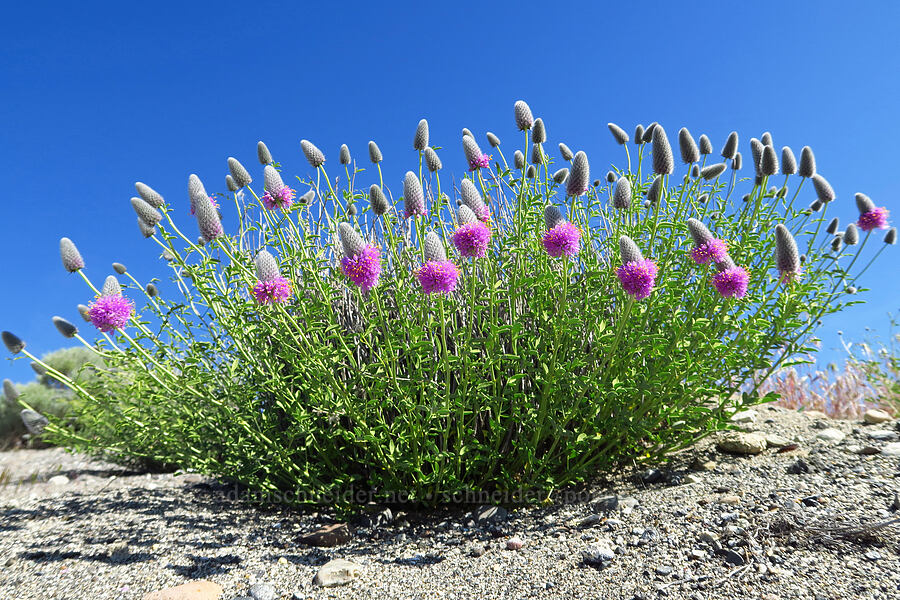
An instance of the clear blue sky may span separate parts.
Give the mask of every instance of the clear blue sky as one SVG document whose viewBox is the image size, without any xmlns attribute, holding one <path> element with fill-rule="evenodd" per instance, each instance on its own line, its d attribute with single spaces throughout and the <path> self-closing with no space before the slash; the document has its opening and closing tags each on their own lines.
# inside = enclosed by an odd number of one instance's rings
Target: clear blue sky
<svg viewBox="0 0 900 600">
<path fill-rule="evenodd" d="M 404 172 L 413 165 L 412 137 L 419 118 L 430 120 L 432 144 L 444 146 L 444 168 L 462 172 L 461 127 L 471 128 L 483 146 L 487 129 L 511 139 L 513 101 L 524 98 L 548 126 L 550 149 L 560 141 L 588 152 L 595 175 L 622 158 L 605 127 L 610 120 L 632 132 L 636 123 L 662 122 L 672 138 L 681 126 L 710 136 L 717 153 L 729 131 L 738 130 L 745 156 L 750 138 L 771 130 L 776 146 L 813 147 L 820 171 L 837 191 L 837 213 L 844 224 L 856 218 L 853 193 L 862 190 L 900 219 L 900 179 L 896 176 L 900 49 L 900 3 L 889 2 L 793 2 L 711 3 L 653 2 L 514 3 L 348 2 L 311 3 L 217 2 L 7 3 L 0 29 L 0 163 L 4 174 L 2 283 L 0 328 L 16 332 L 37 355 L 68 345 L 49 321 L 56 313 L 82 325 L 75 306 L 93 299 L 80 278 L 61 269 L 57 240 L 66 235 L 76 242 L 96 283 L 110 273 L 113 260 L 124 263 L 140 279 L 166 275 L 153 243 L 140 237 L 130 205 L 135 180 L 145 181 L 184 211 L 183 230 L 197 231 L 187 217 L 187 175 L 195 171 L 212 191 L 224 192 L 225 158 L 234 154 L 259 176 L 254 146 L 262 138 L 290 174 L 308 172 L 298 144 L 302 137 L 316 142 L 334 165 L 342 142 L 365 165 L 367 140 L 376 139 L 385 155 L 386 181 L 398 192 Z M 861 336 L 865 327 L 886 328 L 888 311 L 897 311 L 900 296 L 897 247 L 864 279 L 869 303 L 827 322 L 822 334 L 826 347 L 837 347 L 836 329 Z M 0 376 L 24 382 L 33 378 L 27 362 L 1 361 Z"/>
</svg>

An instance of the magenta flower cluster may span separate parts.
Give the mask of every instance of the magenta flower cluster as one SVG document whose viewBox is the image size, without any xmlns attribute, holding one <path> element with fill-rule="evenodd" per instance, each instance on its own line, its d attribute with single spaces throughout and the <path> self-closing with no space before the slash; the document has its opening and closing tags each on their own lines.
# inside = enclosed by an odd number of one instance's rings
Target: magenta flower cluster
<svg viewBox="0 0 900 600">
<path fill-rule="evenodd" d="M 261 199 L 266 209 L 273 210 L 276 208 L 287 209 L 293 204 L 296 192 L 292 188 L 285 186 L 273 195 L 267 190 L 261 198 Z"/>
<path fill-rule="evenodd" d="M 368 244 L 356 255 L 351 257 L 344 256 L 341 261 L 342 272 L 355 284 L 360 287 L 363 291 L 367 291 L 374 287 L 378 282 L 381 270 L 380 250 L 375 246 Z"/>
<path fill-rule="evenodd" d="M 542 244 L 549 255 L 553 257 L 569 256 L 573 256 L 579 252 L 581 232 L 575 225 L 564 220 L 545 233 L 542 239 Z"/>
<path fill-rule="evenodd" d="M 127 323 L 134 309 L 134 303 L 120 294 L 115 294 L 111 295 L 101 296 L 89 305 L 88 313 L 92 324 L 102 332 L 109 332 L 124 327 Z"/>
<path fill-rule="evenodd" d="M 648 297 L 652 291 L 655 285 L 655 279 L 658 272 L 658 266 L 651 260 L 644 259 L 629 262 L 617 268 L 617 275 L 625 291 L 639 300 Z"/>
<path fill-rule="evenodd" d="M 885 229 L 888 224 L 889 211 L 884 207 L 877 207 L 861 214 L 857 223 L 860 229 L 867 232 L 876 229 Z"/>
<path fill-rule="evenodd" d="M 717 238 L 713 238 L 699 246 L 695 246 L 691 251 L 691 255 L 694 261 L 698 264 L 704 264 L 724 262 L 728 256 L 727 251 L 727 245 L 725 241 Z"/>
<path fill-rule="evenodd" d="M 484 257 L 491 238 L 491 229 L 481 221 L 461 225 L 452 236 L 452 242 L 463 257 Z"/>
<path fill-rule="evenodd" d="M 419 268 L 416 274 L 426 294 L 439 293 L 448 293 L 453 291 L 456 287 L 459 275 L 456 265 L 449 261 L 444 260 L 442 261 L 429 261 Z"/>
<path fill-rule="evenodd" d="M 489 166 L 492 155 L 482 154 L 476 158 L 469 161 L 469 171 L 474 171 L 480 168 L 486 168 Z"/>
<path fill-rule="evenodd" d="M 748 289 L 749 277 L 747 270 L 739 266 L 733 266 L 717 273 L 712 278 L 712 283 L 720 295 L 727 298 L 730 297 L 741 298 L 746 295 Z"/>
<path fill-rule="evenodd" d="M 289 280 L 283 276 L 279 276 L 267 281 L 260 281 L 253 287 L 253 293 L 256 299 L 259 304 L 267 304 L 282 303 L 287 301 L 291 294 L 291 286 Z"/>
</svg>

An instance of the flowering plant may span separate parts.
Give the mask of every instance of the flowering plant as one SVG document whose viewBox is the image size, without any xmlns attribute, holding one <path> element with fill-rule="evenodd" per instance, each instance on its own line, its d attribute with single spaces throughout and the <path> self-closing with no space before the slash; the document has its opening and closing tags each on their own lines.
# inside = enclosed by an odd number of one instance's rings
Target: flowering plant
<svg viewBox="0 0 900 600">
<path fill-rule="evenodd" d="M 367 150 L 375 172 L 354 161 L 346 145 L 339 152 L 338 180 L 326 168 L 326 155 L 306 139 L 300 145 L 313 174 L 297 178 L 304 195 L 287 186 L 265 143 L 257 147 L 264 183 L 259 196 L 249 171 L 231 157 L 226 184 L 238 215 L 229 232 L 197 175 L 189 177 L 188 195 L 200 236 L 195 242 L 174 224 L 174 208 L 143 183 L 132 202 L 142 234 L 163 252 L 176 287 L 161 291 L 153 281 L 145 285 L 123 267 L 125 291 L 114 276 L 88 310 L 102 337 L 88 345 L 112 367 L 94 381 L 79 384 L 52 370 L 47 371 L 83 397 L 82 420 L 95 426 L 77 430 L 53 420 L 46 431 L 59 442 L 124 458 L 144 459 L 206 471 L 264 492 L 303 491 L 303 501 L 361 485 L 386 498 L 398 491 L 417 501 L 433 502 L 464 490 L 550 489 L 587 478 L 598 469 L 659 458 L 725 425 L 733 411 L 764 400 L 749 382 L 808 351 L 820 317 L 848 305 L 846 291 L 869 266 L 850 273 L 874 229 L 886 226 L 887 212 L 859 196 L 860 222 L 838 234 L 836 221 L 821 229 L 836 194 L 816 170 L 812 151 L 804 147 L 799 166 L 786 146 L 778 159 L 769 133 L 751 141 L 750 179 L 742 178 L 737 132 L 730 134 L 717 158 L 706 135 L 697 144 L 685 128 L 677 135 L 685 173 L 677 174 L 674 156 L 663 125 L 638 126 L 633 139 L 614 123 L 608 127 L 622 150 L 622 165 L 592 183 L 587 153 L 559 144 L 564 169 L 546 151 L 547 127 L 519 100 L 513 112 L 522 139 L 510 165 L 497 134 L 486 133 L 494 154 L 484 154 L 466 129 L 458 162 L 466 174 L 460 182 L 447 179 L 424 120 L 417 126 L 413 147 L 419 168 L 396 178 L 404 197 L 395 199 L 382 171 L 383 154 L 374 141 Z M 61 244 L 64 267 L 94 286 L 72 241 Z M 31 356 L 18 336 L 3 332 L 9 350 Z M 794 207 L 809 192 L 810 179 L 815 197 L 810 209 Z M 143 297 L 144 306 L 134 313 L 132 302 Z"/>
</svg>

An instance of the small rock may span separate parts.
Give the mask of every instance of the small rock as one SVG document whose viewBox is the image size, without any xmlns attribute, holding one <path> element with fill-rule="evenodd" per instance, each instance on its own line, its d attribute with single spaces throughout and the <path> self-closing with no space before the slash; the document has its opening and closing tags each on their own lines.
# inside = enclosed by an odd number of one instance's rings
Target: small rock
<svg viewBox="0 0 900 600">
<path fill-rule="evenodd" d="M 181 585 L 167 588 L 149 593 L 143 596 L 143 600 L 218 600 L 223 592 L 223 588 L 218 584 L 205 580 L 197 580 Z"/>
<path fill-rule="evenodd" d="M 706 558 L 708 552 L 698 549 L 692 549 L 689 554 L 689 559 L 694 560 L 702 560 Z"/>
<path fill-rule="evenodd" d="M 888 508 L 889 512 L 897 512 L 900 508 L 900 495 L 896 491 L 892 502 Z"/>
<path fill-rule="evenodd" d="M 698 476 L 694 474 L 688 474 L 685 478 L 685 480 L 684 480 L 686 484 L 694 484 L 701 483 L 702 479 Z"/>
<path fill-rule="evenodd" d="M 662 471 L 658 469 L 651 468 L 640 473 L 639 478 L 640 481 L 645 484 L 653 484 L 658 483 L 662 481 L 666 478 L 666 474 Z"/>
<path fill-rule="evenodd" d="M 618 507 L 619 500 L 617 495 L 609 495 L 601 497 L 596 501 L 595 506 L 595 510 L 607 512 L 614 510 Z"/>
<path fill-rule="evenodd" d="M 123 541 L 119 541 L 108 546 L 106 552 L 110 562 L 119 563 L 126 561 L 130 555 L 129 545 Z"/>
<path fill-rule="evenodd" d="M 320 567 L 314 579 L 314 584 L 324 587 L 329 587 L 343 585 L 349 583 L 354 579 L 360 576 L 361 572 L 361 566 L 344 559 L 334 559 Z"/>
<path fill-rule="evenodd" d="M 809 410 L 807 411 L 803 411 L 803 414 L 812 419 L 825 419 L 830 418 L 826 414 L 820 411 L 814 410 Z"/>
<path fill-rule="evenodd" d="M 759 454 L 765 450 L 767 446 L 766 438 L 762 435 L 757 433 L 748 433 L 732 431 L 722 433 L 717 442 L 718 449 L 723 452 L 745 455 Z"/>
<path fill-rule="evenodd" d="M 491 506 L 485 505 L 483 506 L 479 506 L 474 512 L 474 519 L 478 524 L 499 523 L 508 520 L 508 511 L 502 507 L 498 506 Z"/>
<path fill-rule="evenodd" d="M 253 600 L 275 600 L 277 596 L 274 588 L 272 585 L 265 583 L 261 583 L 252 586 L 249 590 L 249 594 Z"/>
<path fill-rule="evenodd" d="M 509 550 L 519 550 L 523 547 L 525 542 L 520 537 L 514 537 L 506 541 L 506 548 Z"/>
<path fill-rule="evenodd" d="M 895 441 L 898 439 L 898 435 L 896 432 L 888 430 L 870 430 L 867 435 L 870 439 L 880 441 Z"/>
<path fill-rule="evenodd" d="M 731 494 L 733 495 L 724 495 L 719 497 L 718 502 L 731 505 L 736 505 L 741 503 L 741 499 L 739 496 Z"/>
<path fill-rule="evenodd" d="M 821 431 L 816 435 L 817 439 L 827 442 L 832 443 L 837 443 L 841 441 L 846 437 L 844 433 L 839 430 L 835 428 L 828 428 Z"/>
<path fill-rule="evenodd" d="M 663 576 L 667 576 L 671 574 L 674 569 L 670 566 L 665 565 L 661 566 L 655 568 L 655 572 L 659 575 Z"/>
<path fill-rule="evenodd" d="M 712 460 L 705 460 L 699 457 L 696 457 L 691 464 L 690 468 L 695 471 L 713 471 L 717 468 L 717 463 Z"/>
<path fill-rule="evenodd" d="M 52 477 L 48 479 L 48 484 L 54 486 L 61 486 L 66 485 L 70 482 L 69 478 L 64 475 L 57 475 Z"/>
<path fill-rule="evenodd" d="M 487 550 L 484 544 L 474 543 L 469 546 L 467 552 L 469 556 L 476 557 L 480 557 L 484 555 Z"/>
<path fill-rule="evenodd" d="M 720 550 L 719 549 L 718 554 L 724 557 L 727 562 L 733 565 L 738 566 L 743 566 L 746 562 L 742 556 L 738 553 L 730 549 L 724 548 Z"/>
<path fill-rule="evenodd" d="M 887 444 L 881 448 L 881 454 L 888 456 L 900 456 L 900 442 L 893 442 Z"/>
<path fill-rule="evenodd" d="M 602 518 L 599 514 L 591 514 L 580 521 L 578 525 L 581 528 L 585 528 L 592 527 L 597 524 L 601 522 Z"/>
<path fill-rule="evenodd" d="M 298 540 L 299 542 L 307 545 L 321 547 L 333 547 L 345 543 L 350 540 L 351 536 L 350 530 L 346 523 L 339 523 L 326 526 L 302 536 Z"/>
<path fill-rule="evenodd" d="M 605 545 L 592 545 L 581 552 L 584 563 L 595 566 L 604 566 L 615 560 L 615 554 L 612 549 Z"/>
<path fill-rule="evenodd" d="M 864 556 L 867 560 L 873 561 L 877 561 L 881 559 L 882 557 L 881 553 L 873 550 L 865 553 Z"/>
<path fill-rule="evenodd" d="M 619 508 L 624 515 L 629 515 L 639 503 L 639 501 L 632 497 L 628 497 L 621 499 L 619 504 Z"/>
<path fill-rule="evenodd" d="M 873 455 L 881 453 L 881 449 L 877 447 L 869 445 L 859 447 L 858 454 L 865 455 Z"/>
<path fill-rule="evenodd" d="M 864 414 L 863 419 L 865 423 L 872 424 L 877 424 L 893 420 L 892 419 L 891 415 L 884 411 L 879 409 L 869 409 Z"/>
<path fill-rule="evenodd" d="M 735 423 L 746 423 L 755 422 L 758 413 L 754 410 L 746 410 L 734 413 L 731 418 L 731 421 Z"/>
<path fill-rule="evenodd" d="M 766 443 L 769 448 L 781 448 L 787 446 L 791 443 L 788 439 L 776 434 L 770 433 L 765 435 Z"/>
</svg>

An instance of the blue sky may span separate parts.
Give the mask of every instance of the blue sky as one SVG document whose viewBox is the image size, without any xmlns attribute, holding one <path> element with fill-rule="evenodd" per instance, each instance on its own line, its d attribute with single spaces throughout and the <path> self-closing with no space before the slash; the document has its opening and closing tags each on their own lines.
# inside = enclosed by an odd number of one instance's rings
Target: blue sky
<svg viewBox="0 0 900 600">
<path fill-rule="evenodd" d="M 637 123 L 661 122 L 672 138 L 681 126 L 710 137 L 717 152 L 732 128 L 741 134 L 741 151 L 749 156 L 749 138 L 771 130 L 776 146 L 813 147 L 820 171 L 835 187 L 837 214 L 844 224 L 855 218 L 854 193 L 861 190 L 900 216 L 900 182 L 896 177 L 900 48 L 900 4 L 889 2 L 831 2 L 675 3 L 669 2 L 575 3 L 377 3 L 348 1 L 337 3 L 144 3 L 10 4 L 0 25 L 0 159 L 5 177 L 0 328 L 16 332 L 37 355 L 68 345 L 51 324 L 53 314 L 81 322 L 74 306 L 92 299 L 80 277 L 63 272 L 58 255 L 58 238 L 72 237 L 85 258 L 91 278 L 101 283 L 113 261 L 124 263 L 140 279 L 166 275 L 152 242 L 140 237 L 129 201 L 135 180 L 145 181 L 187 212 L 186 176 L 197 172 L 211 191 L 224 191 L 225 159 L 231 154 L 256 170 L 255 145 L 262 138 L 290 174 L 307 172 L 298 140 L 311 139 L 336 163 L 338 146 L 347 142 L 355 158 L 366 163 L 366 141 L 376 139 L 385 155 L 386 181 L 398 190 L 404 173 L 413 164 L 412 137 L 419 118 L 429 119 L 432 143 L 446 148 L 443 161 L 464 168 L 459 139 L 461 127 L 471 128 L 485 148 L 484 131 L 511 138 L 513 101 L 524 98 L 547 125 L 551 149 L 560 141 L 587 151 L 596 175 L 621 158 L 605 127 L 612 120 L 631 132 Z M 828 321 L 822 333 L 826 348 L 837 346 L 836 329 L 861 338 L 865 325 L 883 331 L 900 295 L 895 248 L 865 278 L 867 304 Z M 0 376 L 24 382 L 33 377 L 26 361 L 1 361 Z"/>
</svg>

